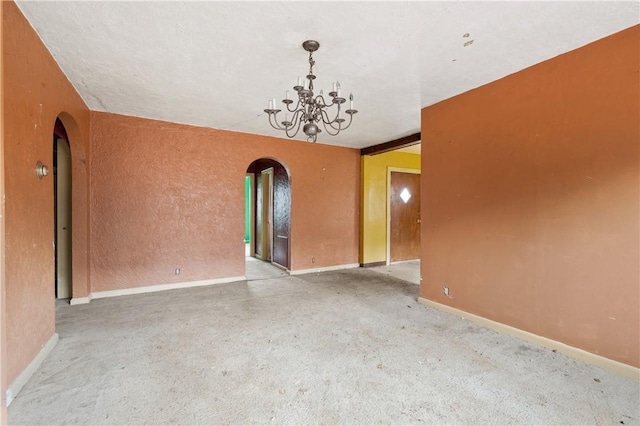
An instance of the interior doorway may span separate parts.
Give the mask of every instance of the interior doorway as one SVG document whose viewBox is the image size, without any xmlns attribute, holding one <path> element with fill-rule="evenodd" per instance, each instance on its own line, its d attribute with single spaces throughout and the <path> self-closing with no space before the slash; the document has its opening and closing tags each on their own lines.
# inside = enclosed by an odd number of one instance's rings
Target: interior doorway
<svg viewBox="0 0 640 426">
<path fill-rule="evenodd" d="M 265 273 L 270 269 L 255 263 L 256 259 L 266 264 L 276 266 L 278 270 L 272 270 L 270 274 L 281 275 L 283 271 L 288 271 L 290 267 L 290 246 L 289 242 L 290 228 L 291 194 L 289 173 L 285 166 L 278 161 L 273 159 L 263 158 L 255 161 L 248 167 L 245 182 L 248 187 L 248 198 L 245 203 L 245 210 L 250 228 L 248 246 L 245 252 L 248 256 L 246 274 L 248 279 L 257 268 Z"/>
<path fill-rule="evenodd" d="M 253 238 L 253 232 L 252 219 L 254 216 L 253 205 L 251 201 L 252 197 L 251 196 L 254 183 L 254 178 L 252 173 L 247 173 L 245 177 L 245 235 L 244 239 L 245 245 L 245 256 L 250 256 L 254 255 L 251 250 L 251 242 Z"/>
<path fill-rule="evenodd" d="M 54 230 L 55 295 L 56 299 L 70 299 L 72 295 L 72 209 L 71 205 L 72 197 L 72 175 L 71 152 L 66 131 L 59 118 L 54 126 L 53 143 L 53 163 L 54 219 L 55 223 Z"/>
<path fill-rule="evenodd" d="M 387 264 L 401 261 L 416 260 L 420 258 L 420 170 L 402 169 L 389 167 L 388 174 L 388 188 L 389 193 L 387 206 L 388 210 L 387 239 Z"/>
<path fill-rule="evenodd" d="M 257 251 L 259 258 L 264 261 L 272 262 L 273 244 L 273 193 L 274 195 L 273 181 L 274 171 L 272 166 L 260 172 L 259 187 L 257 198 L 259 206 L 258 210 L 259 214 L 257 218 L 260 224 L 260 228 L 258 233 L 261 237 L 261 244 Z"/>
</svg>

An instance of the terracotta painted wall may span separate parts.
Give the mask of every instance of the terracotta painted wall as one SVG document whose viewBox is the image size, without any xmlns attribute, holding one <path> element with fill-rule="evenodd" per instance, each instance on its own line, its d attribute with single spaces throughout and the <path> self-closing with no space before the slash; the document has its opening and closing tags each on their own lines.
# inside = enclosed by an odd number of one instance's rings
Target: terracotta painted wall
<svg viewBox="0 0 640 426">
<path fill-rule="evenodd" d="M 637 367 L 639 366 L 640 306 L 639 261 L 639 172 L 640 118 L 639 63 L 640 27 L 637 26 L 422 110 L 423 155 L 422 160 L 422 277 L 421 296 Z M 450 297 L 443 296 L 443 286 L 450 287 Z"/>
<path fill-rule="evenodd" d="M 0 2 L 0 424 L 5 425 L 7 421 L 6 392 L 7 387 L 6 376 L 6 315 L 5 292 L 5 214 L 4 153 L 4 99 L 3 76 L 4 60 L 3 36 L 4 32 L 3 15 L 4 2 Z"/>
<path fill-rule="evenodd" d="M 91 112 L 92 173 L 91 263 L 93 292 L 153 285 L 244 276 L 244 180 L 248 166 L 256 159 L 264 157 L 276 158 L 290 170 L 292 195 L 291 230 L 291 270 L 296 270 L 354 263 L 358 260 L 359 185 L 359 150 L 189 126 L 105 113 Z M 175 268 L 181 268 L 181 275 L 175 276 Z"/>
<path fill-rule="evenodd" d="M 421 170 L 421 155 L 399 152 L 388 152 L 383 154 L 362 156 L 361 160 L 362 174 L 362 209 L 360 242 L 361 246 L 360 255 L 360 263 L 365 265 L 374 263 L 386 262 L 387 248 L 387 167 L 394 167 Z"/>
<path fill-rule="evenodd" d="M 3 33 L 4 147 L 6 210 L 6 268 L 5 272 L 7 336 L 7 381 L 10 385 L 54 333 L 54 247 L 53 173 L 39 181 L 35 174 L 35 164 L 39 159 L 52 170 L 52 136 L 56 117 L 60 115 L 69 135 L 72 149 L 74 182 L 74 212 L 84 209 L 83 214 L 75 214 L 73 226 L 74 261 L 74 291 L 86 292 L 88 284 L 87 232 L 88 218 L 86 207 L 88 183 L 86 157 L 88 147 L 89 111 L 31 27 L 13 2 L 4 2 L 2 13 Z"/>
</svg>

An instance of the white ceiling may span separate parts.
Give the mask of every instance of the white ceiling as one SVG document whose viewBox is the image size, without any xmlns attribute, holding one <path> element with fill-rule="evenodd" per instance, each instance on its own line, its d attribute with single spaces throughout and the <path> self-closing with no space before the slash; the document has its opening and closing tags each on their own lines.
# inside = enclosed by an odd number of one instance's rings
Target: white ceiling
<svg viewBox="0 0 640 426">
<path fill-rule="evenodd" d="M 300 45 L 306 39 L 317 39 L 322 46 L 315 54 L 316 90 L 329 91 L 333 80 L 340 80 L 343 92 L 354 93 L 356 114 L 352 127 L 334 138 L 322 132 L 317 142 L 359 148 L 395 139 L 420 131 L 420 109 L 639 23 L 640 5 L 637 1 L 537 2 L 428 2 L 406 1 L 368 2 L 283 1 L 257 2 L 185 2 L 115 2 L 107 1 L 45 2 L 17 1 L 19 6 L 90 109 L 221 129 L 282 137 L 283 133 L 272 129 L 263 110 L 271 97 L 280 100 L 308 70 L 308 55 Z"/>
</svg>

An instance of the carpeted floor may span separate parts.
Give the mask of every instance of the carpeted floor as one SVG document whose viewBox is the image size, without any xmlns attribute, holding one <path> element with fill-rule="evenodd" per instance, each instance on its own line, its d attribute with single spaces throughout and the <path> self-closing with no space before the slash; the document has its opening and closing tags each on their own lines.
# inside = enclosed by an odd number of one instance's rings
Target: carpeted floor
<svg viewBox="0 0 640 426">
<path fill-rule="evenodd" d="M 408 261 L 395 262 L 388 265 L 385 265 L 368 268 L 370 270 L 407 281 L 420 286 L 420 260 L 410 260 Z"/>
<path fill-rule="evenodd" d="M 639 383 L 416 303 L 418 286 L 364 268 L 327 273 L 280 277 L 188 289 L 94 300 L 89 305 L 57 306 L 57 330 L 61 340 L 8 409 L 10 424 L 614 424 L 639 424 Z"/>
</svg>

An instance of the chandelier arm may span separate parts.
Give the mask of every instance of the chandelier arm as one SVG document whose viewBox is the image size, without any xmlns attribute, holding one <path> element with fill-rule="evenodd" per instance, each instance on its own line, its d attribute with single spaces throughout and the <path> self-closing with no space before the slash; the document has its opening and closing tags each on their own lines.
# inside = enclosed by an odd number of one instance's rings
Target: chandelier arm
<svg viewBox="0 0 640 426">
<path fill-rule="evenodd" d="M 340 107 L 338 104 L 338 110 L 336 114 L 336 116 L 333 120 L 329 120 L 328 114 L 325 111 L 325 113 L 322 120 L 324 125 L 328 125 L 333 129 L 339 132 L 340 131 L 345 129 L 346 128 L 342 127 L 341 122 L 338 122 L 338 127 L 337 127 L 333 124 L 336 123 L 339 116 L 340 111 Z"/>
<path fill-rule="evenodd" d="M 330 122 L 327 111 L 324 109 L 322 109 L 321 112 L 320 117 L 323 124 L 323 125 L 328 124 L 330 124 Z"/>
<path fill-rule="evenodd" d="M 341 123 L 338 123 L 338 127 L 337 128 L 333 126 L 331 122 L 326 121 L 323 116 L 322 122 L 324 127 L 328 134 L 332 136 L 336 136 L 341 130 L 343 130 L 341 127 Z M 326 116 L 326 111 L 323 111 L 323 115 Z M 328 129 L 332 129 L 336 132 L 332 132 L 332 131 Z"/>
<path fill-rule="evenodd" d="M 292 117 L 292 123 L 298 122 L 299 123 L 305 121 L 306 115 L 304 108 L 300 107 L 302 108 L 297 109 Z"/>
<path fill-rule="evenodd" d="M 315 98 L 316 103 L 323 106 L 324 107 L 329 107 L 333 104 L 328 104 L 325 100 L 323 95 L 317 95 Z M 321 99 L 322 103 L 319 102 Z"/>
<path fill-rule="evenodd" d="M 287 137 L 292 138 L 296 136 L 299 133 L 300 127 L 301 122 L 299 121 L 297 126 L 295 126 L 292 122 L 292 126 L 289 129 L 285 130 L 285 135 L 286 133 Z M 291 134 L 289 130 L 294 128 L 294 125 L 296 130 L 292 133 Z"/>
<path fill-rule="evenodd" d="M 285 130 L 285 134 L 290 138 L 291 138 L 295 137 L 298 133 L 300 129 L 301 124 L 303 120 L 297 117 L 300 115 L 300 109 L 297 109 L 293 117 L 291 122 L 291 126 L 286 128 Z M 290 130 L 291 130 L 295 127 L 296 131 L 291 134 L 290 135 Z M 296 123 L 297 121 L 297 125 L 296 127 Z"/>
<path fill-rule="evenodd" d="M 299 98 L 294 109 L 291 109 L 289 105 L 293 104 L 294 103 L 288 104 L 286 106 L 288 111 L 293 113 L 297 111 L 301 106 L 301 101 Z"/>
<path fill-rule="evenodd" d="M 277 121 L 276 114 L 278 113 L 269 113 L 269 123 L 274 129 L 279 130 L 285 130 L 286 128 L 279 125 Z M 273 122 L 272 120 L 273 117 Z"/>
<path fill-rule="evenodd" d="M 352 120 L 353 122 L 353 114 L 349 114 L 349 123 L 346 123 L 348 124 L 340 129 L 342 130 L 347 130 L 351 124 Z"/>
<path fill-rule="evenodd" d="M 302 107 L 298 107 L 297 109 L 293 110 L 291 110 L 287 108 L 290 113 L 293 113 L 291 120 L 285 120 L 293 124 L 294 123 L 296 122 L 297 118 L 303 111 Z M 290 128 L 293 126 L 289 126 L 286 128 Z"/>
<path fill-rule="evenodd" d="M 324 127 L 326 132 L 331 136 L 335 136 L 339 134 L 342 129 L 340 128 L 337 129 L 335 128 L 331 125 L 330 124 L 328 128 L 327 125 L 323 120 L 323 127 Z M 334 132 L 333 132 L 330 130 L 329 130 L 330 128 L 334 130 L 336 131 Z"/>
<path fill-rule="evenodd" d="M 339 116 L 341 109 L 341 107 L 339 103 L 337 104 L 332 104 L 330 107 L 334 105 L 337 105 L 337 108 L 336 113 L 334 118 L 330 120 L 328 115 L 328 111 L 326 115 L 327 119 L 325 122 L 327 124 L 332 125 Z"/>
<path fill-rule="evenodd" d="M 348 129 L 352 122 L 353 118 L 353 114 L 349 114 L 350 117 L 349 120 L 348 124 L 344 127 L 341 128 L 341 130 L 345 130 Z"/>
<path fill-rule="evenodd" d="M 341 123 L 338 123 L 338 127 L 337 128 L 334 124 L 334 122 L 324 122 L 323 120 L 323 124 L 325 127 L 328 126 L 338 132 L 345 129 L 341 126 Z"/>
</svg>

